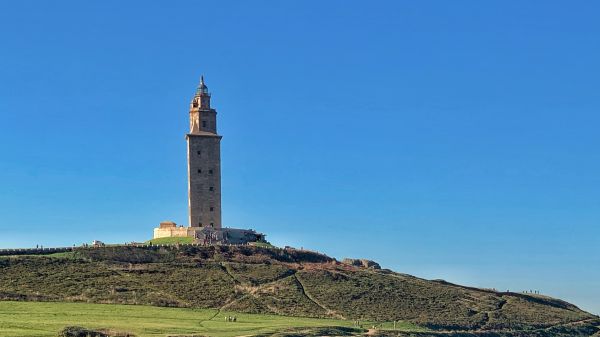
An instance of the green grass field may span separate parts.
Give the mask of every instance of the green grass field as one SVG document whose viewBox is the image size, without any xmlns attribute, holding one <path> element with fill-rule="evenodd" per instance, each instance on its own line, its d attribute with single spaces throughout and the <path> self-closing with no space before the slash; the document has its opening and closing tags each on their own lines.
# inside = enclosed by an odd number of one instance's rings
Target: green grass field
<svg viewBox="0 0 600 337">
<path fill-rule="evenodd" d="M 146 241 L 146 244 L 161 245 L 174 245 L 179 243 L 180 244 L 190 244 L 193 242 L 193 238 L 189 237 L 166 237 L 164 238 L 154 239 Z"/>
<path fill-rule="evenodd" d="M 118 331 L 135 333 L 139 337 L 149 337 L 182 334 L 196 334 L 217 337 L 245 336 L 279 331 L 286 328 L 303 327 L 326 327 L 333 326 L 352 327 L 352 321 L 292 317 L 224 312 L 208 309 L 189 309 L 123 305 L 74 303 L 36 302 L 22 302 L 0 301 L 0 336 L 5 337 L 55 337 L 62 328 L 75 325 L 93 329 L 112 329 Z M 397 327 L 410 330 L 419 328 L 404 323 Z M 237 322 L 227 322 L 225 316 L 236 316 Z M 364 322 L 365 325 L 377 323 Z"/>
</svg>

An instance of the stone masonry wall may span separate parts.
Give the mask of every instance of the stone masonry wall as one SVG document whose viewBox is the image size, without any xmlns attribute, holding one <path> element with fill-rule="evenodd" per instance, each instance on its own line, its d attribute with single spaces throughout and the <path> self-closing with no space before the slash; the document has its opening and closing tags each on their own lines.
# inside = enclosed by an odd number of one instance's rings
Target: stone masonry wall
<svg viewBox="0 0 600 337">
<path fill-rule="evenodd" d="M 220 155 L 220 143 L 221 137 L 215 134 L 205 133 L 199 134 L 191 134 L 187 136 L 188 148 L 188 179 L 189 183 L 188 187 L 189 199 L 189 225 L 193 227 L 205 226 L 217 228 L 221 228 L 221 178 Z"/>
<path fill-rule="evenodd" d="M 188 235 L 188 228 L 186 227 L 176 227 L 174 228 L 155 228 L 153 238 L 156 239 L 166 237 L 187 237 Z"/>
</svg>

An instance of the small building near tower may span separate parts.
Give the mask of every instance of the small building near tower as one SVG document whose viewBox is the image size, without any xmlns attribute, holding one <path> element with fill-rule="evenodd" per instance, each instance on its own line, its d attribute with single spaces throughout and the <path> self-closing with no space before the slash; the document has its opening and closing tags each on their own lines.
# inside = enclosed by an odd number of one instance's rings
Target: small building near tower
<svg viewBox="0 0 600 337">
<path fill-rule="evenodd" d="M 202 76 L 199 85 L 191 102 L 189 111 L 190 129 L 186 135 L 187 151 L 188 191 L 188 227 L 179 226 L 173 222 L 169 221 L 161 222 L 158 228 L 154 229 L 153 239 L 168 237 L 193 237 L 197 243 L 211 244 L 220 243 L 242 244 L 250 242 L 265 241 L 265 235 L 250 229 L 223 228 L 221 212 L 221 169 L 220 146 L 222 136 L 217 133 L 217 111 L 211 107 L 211 96 Z"/>
<path fill-rule="evenodd" d="M 164 221 L 159 224 L 159 227 L 154 229 L 154 233 L 153 237 L 154 239 L 168 237 L 188 237 L 188 228 L 181 226 L 177 226 L 177 224 L 171 221 Z"/>
</svg>

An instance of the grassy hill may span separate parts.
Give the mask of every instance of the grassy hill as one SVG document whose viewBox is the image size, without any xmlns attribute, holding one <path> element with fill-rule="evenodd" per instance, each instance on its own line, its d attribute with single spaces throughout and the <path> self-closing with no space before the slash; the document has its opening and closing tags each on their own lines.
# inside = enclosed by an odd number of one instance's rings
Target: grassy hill
<svg viewBox="0 0 600 337">
<path fill-rule="evenodd" d="M 590 336 L 597 332 L 600 322 L 597 317 L 580 310 L 575 306 L 560 300 L 542 296 L 500 292 L 464 287 L 440 281 L 430 281 L 385 270 L 370 269 L 343 264 L 329 257 L 314 252 L 249 246 L 216 246 L 204 247 L 184 245 L 161 247 L 112 247 L 81 249 L 57 256 L 27 256 L 0 258 L 0 299 L 10 301 L 49 301 L 130 304 L 188 308 L 203 308 L 248 313 L 380 322 L 403 321 L 426 328 L 430 332 L 412 333 L 421 336 L 447 335 L 462 332 L 477 336 L 521 336 L 514 333 L 524 332 L 526 336 Z"/>
<path fill-rule="evenodd" d="M 190 244 L 194 241 L 192 237 L 164 237 L 166 238 L 161 238 L 149 240 L 145 243 L 147 244 L 156 245 L 167 245 L 186 244 Z"/>
<path fill-rule="evenodd" d="M 133 333 L 140 337 L 162 337 L 168 334 L 199 334 L 217 337 L 229 337 L 256 334 L 265 335 L 292 328 L 313 328 L 334 327 L 351 328 L 353 323 L 348 321 L 325 319 L 287 317 L 272 315 L 248 314 L 206 309 L 161 308 L 161 307 L 100 304 L 48 302 L 18 302 L 6 301 L 0 303 L 0 336 L 5 337 L 55 337 L 60 330 L 67 326 L 84 326 L 90 329 L 109 329 L 116 331 Z M 225 319 L 229 316 L 236 316 L 236 322 L 229 322 Z M 411 329 L 409 325 L 403 329 Z"/>
</svg>

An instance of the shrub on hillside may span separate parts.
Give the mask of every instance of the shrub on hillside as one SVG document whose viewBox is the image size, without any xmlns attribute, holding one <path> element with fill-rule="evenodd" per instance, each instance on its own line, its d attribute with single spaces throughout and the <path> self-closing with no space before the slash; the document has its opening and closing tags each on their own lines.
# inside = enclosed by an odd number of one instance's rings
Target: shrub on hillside
<svg viewBox="0 0 600 337">
<path fill-rule="evenodd" d="M 81 327 L 75 326 L 71 326 L 63 329 L 58 335 L 58 337 L 108 337 L 108 335 L 101 332 L 91 330 Z"/>
<path fill-rule="evenodd" d="M 77 326 L 71 326 L 69 327 L 65 327 L 60 333 L 59 331 L 58 337 L 136 337 L 133 334 L 124 332 L 102 331 L 97 331 Z"/>
<path fill-rule="evenodd" d="M 147 263 L 170 262 L 175 261 L 175 255 L 172 249 L 165 247 L 158 247 L 154 246 L 150 247 L 130 247 L 121 246 L 117 247 L 102 247 L 81 249 L 77 250 L 77 255 L 81 257 L 87 258 L 93 261 L 106 261 L 132 263 Z"/>
</svg>

